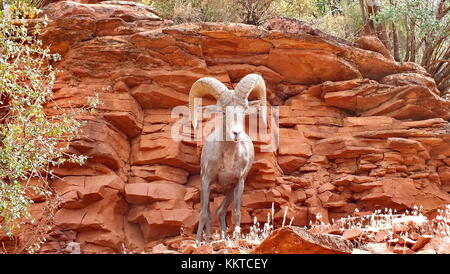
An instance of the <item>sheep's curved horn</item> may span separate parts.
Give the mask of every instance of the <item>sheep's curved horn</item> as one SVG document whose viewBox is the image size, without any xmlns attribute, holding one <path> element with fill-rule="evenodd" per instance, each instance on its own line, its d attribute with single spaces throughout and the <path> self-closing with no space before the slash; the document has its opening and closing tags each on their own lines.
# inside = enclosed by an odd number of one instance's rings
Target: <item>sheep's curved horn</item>
<svg viewBox="0 0 450 274">
<path fill-rule="evenodd" d="M 194 102 L 195 98 L 202 97 L 209 94 L 213 96 L 218 102 L 222 101 L 226 91 L 228 90 L 226 86 L 221 82 L 215 78 L 207 77 L 203 77 L 196 81 L 192 86 L 189 93 L 189 108 L 190 118 L 192 122 L 194 129 L 196 129 L 197 123 L 197 107 Z"/>
<path fill-rule="evenodd" d="M 236 94 L 242 99 L 247 99 L 250 94 L 254 92 L 256 93 L 257 98 L 261 100 L 261 113 L 262 119 L 264 124 L 267 125 L 266 114 L 266 101 L 267 103 L 266 95 L 266 88 L 264 80 L 261 75 L 255 74 L 248 74 L 240 80 L 235 89 Z"/>
</svg>

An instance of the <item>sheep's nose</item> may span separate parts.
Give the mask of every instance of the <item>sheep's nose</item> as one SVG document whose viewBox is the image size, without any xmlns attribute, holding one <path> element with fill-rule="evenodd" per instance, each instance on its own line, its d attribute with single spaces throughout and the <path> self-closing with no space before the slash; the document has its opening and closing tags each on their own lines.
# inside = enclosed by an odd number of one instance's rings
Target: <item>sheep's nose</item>
<svg viewBox="0 0 450 274">
<path fill-rule="evenodd" d="M 233 134 L 236 139 L 239 135 L 241 133 L 237 131 L 236 131 L 232 131 Z"/>
</svg>

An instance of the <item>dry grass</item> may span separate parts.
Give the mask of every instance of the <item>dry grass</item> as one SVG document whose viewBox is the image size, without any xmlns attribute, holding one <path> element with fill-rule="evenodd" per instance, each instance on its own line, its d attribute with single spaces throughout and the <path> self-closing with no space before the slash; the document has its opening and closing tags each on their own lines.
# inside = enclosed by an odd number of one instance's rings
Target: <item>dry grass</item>
<svg viewBox="0 0 450 274">
<path fill-rule="evenodd" d="M 363 232 L 359 237 L 351 241 L 355 248 L 365 249 L 366 244 L 372 242 L 376 242 L 377 233 L 386 231 L 389 236 L 383 241 L 395 244 L 400 237 L 407 240 L 418 236 L 440 238 L 450 237 L 450 205 L 447 205 L 445 208 L 438 210 L 436 217 L 429 219 L 424 215 L 422 207 L 415 207 L 410 211 L 406 211 L 400 214 L 391 209 L 376 210 L 371 215 L 358 216 L 359 212 L 356 210 L 354 216 L 351 216 L 327 223 L 322 222 L 320 214 L 317 217 L 317 221 L 306 228 L 311 232 L 317 234 L 324 234 L 329 233 L 341 235 L 346 231 L 352 229 L 358 229 Z M 221 248 L 215 248 L 216 253 L 229 253 L 228 250 L 232 250 L 237 251 L 242 254 L 249 254 L 253 248 L 257 246 L 269 236 L 275 228 L 274 225 L 274 211 L 272 207 L 272 212 L 268 214 L 266 223 L 259 223 L 255 217 L 252 227 L 247 234 L 241 235 L 236 233 L 224 239 L 217 232 L 212 235 L 212 245 L 223 247 Z M 283 221 L 280 227 L 284 227 L 287 222 L 286 215 L 288 208 L 286 207 Z M 292 218 L 287 226 L 292 226 Z M 201 245 L 206 244 L 202 241 Z"/>
<path fill-rule="evenodd" d="M 423 214 L 423 207 L 414 207 L 412 211 L 408 211 L 408 210 L 401 214 L 398 213 L 394 210 L 390 209 L 376 210 L 372 214 L 363 216 L 353 216 L 339 219 L 328 224 L 321 222 L 317 222 L 311 225 L 311 228 L 319 232 L 326 233 L 327 231 L 336 230 L 345 231 L 343 230 L 358 228 L 370 233 L 376 232 L 384 230 L 391 231 L 398 231 L 403 230 L 418 233 L 422 235 L 438 236 L 441 237 L 450 236 L 450 205 L 448 205 L 443 209 L 438 209 L 436 217 L 430 220 Z M 356 215 L 359 211 L 355 211 Z"/>
<path fill-rule="evenodd" d="M 230 236 L 223 238 L 220 233 L 216 232 L 212 234 L 212 241 L 209 243 L 213 245 L 221 245 L 229 249 L 233 249 L 237 250 L 241 254 L 248 254 L 254 247 L 258 245 L 267 238 L 271 234 L 274 229 L 274 214 L 275 216 L 274 204 L 272 203 L 271 211 L 267 215 L 267 219 L 265 223 L 259 223 L 255 216 L 252 226 L 250 226 L 248 233 L 244 234 L 240 234 L 240 228 L 235 228 L 235 232 Z M 287 222 L 287 215 L 288 207 L 286 206 L 284 211 L 284 215 L 281 227 L 286 226 Z M 287 226 L 291 226 L 294 218 L 291 218 Z M 201 242 L 200 246 L 207 243 L 205 242 Z M 222 253 L 228 254 L 227 249 Z"/>
<path fill-rule="evenodd" d="M 390 209 L 377 210 L 370 215 L 360 216 L 353 216 L 339 219 L 328 224 L 319 221 L 311 225 L 310 231 L 319 234 L 327 233 L 342 234 L 347 230 L 354 229 L 358 229 L 362 231 L 361 235 L 356 239 L 351 240 L 355 248 L 364 248 L 367 243 L 380 241 L 377 237 L 378 233 L 383 232 L 388 233 L 388 238 L 382 241 L 394 245 L 401 239 L 413 242 L 417 236 L 435 238 L 443 238 L 450 237 L 450 205 L 442 209 L 438 209 L 436 217 L 429 219 L 424 215 L 422 207 L 415 207 L 410 211 L 406 211 L 402 214 L 398 213 L 394 210 Z M 355 215 L 359 213 L 356 210 Z"/>
</svg>

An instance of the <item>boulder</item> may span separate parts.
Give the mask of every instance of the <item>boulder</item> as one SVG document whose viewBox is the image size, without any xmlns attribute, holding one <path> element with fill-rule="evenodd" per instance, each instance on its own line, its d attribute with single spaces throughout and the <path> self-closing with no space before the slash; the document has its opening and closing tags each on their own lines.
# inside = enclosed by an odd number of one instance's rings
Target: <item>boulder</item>
<svg viewBox="0 0 450 274">
<path fill-rule="evenodd" d="M 387 50 L 383 43 L 375 36 L 362 36 L 355 40 L 355 42 L 354 42 L 356 46 L 362 49 L 368 50 L 382 54 L 385 57 L 392 60 L 394 59 L 392 55 L 390 54 L 389 50 Z"/>
<path fill-rule="evenodd" d="M 316 236 L 303 229 L 296 227 L 285 227 L 272 232 L 271 235 L 258 245 L 251 253 L 254 254 L 351 254 L 353 249 L 352 245 L 349 241 L 338 236 L 324 235 Z"/>
</svg>

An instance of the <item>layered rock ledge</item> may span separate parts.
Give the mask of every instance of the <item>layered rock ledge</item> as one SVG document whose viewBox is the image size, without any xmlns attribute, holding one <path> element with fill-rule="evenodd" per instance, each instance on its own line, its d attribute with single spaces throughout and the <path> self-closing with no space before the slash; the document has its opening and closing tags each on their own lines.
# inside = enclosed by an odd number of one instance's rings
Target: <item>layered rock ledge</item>
<svg viewBox="0 0 450 274">
<path fill-rule="evenodd" d="M 199 77 L 210 76 L 217 78 L 231 88 L 247 73 L 260 73 L 266 81 L 270 105 L 279 106 L 280 146 L 276 153 L 257 152 L 256 160 L 247 181 L 242 202 L 242 222 L 245 230 L 255 218 L 264 223 L 274 203 L 276 223 L 281 223 L 286 205 L 288 221 L 293 217 L 293 225 L 302 226 L 314 221 L 319 213 L 323 222 L 351 214 L 354 210 L 367 211 L 387 207 L 401 211 L 418 204 L 429 210 L 450 202 L 450 102 L 442 99 L 432 79 L 415 63 L 398 63 L 378 52 L 367 50 L 308 28 L 283 27 L 284 23 L 274 22 L 269 29 L 241 24 L 200 23 L 176 25 L 160 18 L 148 8 L 140 4 L 108 1 L 97 4 L 82 4 L 66 1 L 53 3 L 45 7 L 44 12 L 51 20 L 42 37 L 46 45 L 63 57 L 56 65 L 60 71 L 54 90 L 55 102 L 62 106 L 84 106 L 87 97 L 98 93 L 102 104 L 94 115 L 82 117 L 88 122 L 81 137 L 72 144 L 73 151 L 90 156 L 86 166 L 63 166 L 55 172 L 62 178 L 53 182 L 52 186 L 62 198 L 61 208 L 56 215 L 55 231 L 42 248 L 42 252 L 58 252 L 71 242 L 80 243 L 82 253 L 111 253 L 148 251 L 161 242 L 175 250 L 183 238 L 193 232 L 198 221 L 199 201 L 199 155 L 202 143 L 178 141 L 171 138 L 171 127 L 178 120 L 171 117 L 172 107 L 187 105 L 189 88 Z M 214 193 L 211 208 L 214 212 L 223 197 Z"/>
</svg>

